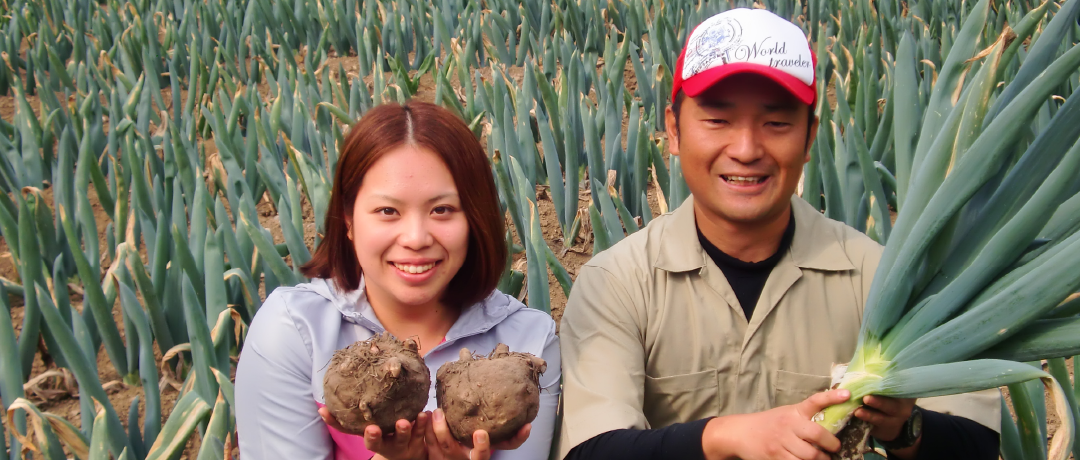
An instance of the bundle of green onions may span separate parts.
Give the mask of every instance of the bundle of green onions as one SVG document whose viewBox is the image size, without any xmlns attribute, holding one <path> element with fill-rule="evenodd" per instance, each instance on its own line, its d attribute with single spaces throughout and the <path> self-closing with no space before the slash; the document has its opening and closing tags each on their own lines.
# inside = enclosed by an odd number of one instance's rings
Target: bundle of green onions
<svg viewBox="0 0 1080 460">
<path fill-rule="evenodd" d="M 1015 75 L 1006 82 L 1004 71 L 1031 31 L 1018 29 L 1019 36 L 1007 28 L 998 41 L 976 56 L 976 42 L 986 23 L 991 2 L 982 0 L 970 12 L 942 68 L 917 131 L 912 131 L 919 118 L 896 116 L 895 132 L 918 132 L 909 145 L 903 136 L 895 137 L 896 162 L 908 161 L 912 172 L 897 220 L 886 245 L 869 294 L 857 349 L 838 384 L 853 393 L 849 402 L 827 408 L 816 420 L 836 434 L 845 426 L 865 395 L 913 398 L 958 394 L 1040 379 L 1052 395 L 1063 422 L 1050 443 L 1050 458 L 1067 458 L 1073 436 L 1073 414 L 1058 383 L 1046 371 L 1018 362 L 1076 355 L 1080 350 L 1080 335 L 1074 334 L 1080 318 L 1057 307 L 1080 288 L 1080 234 L 1078 225 L 1080 149 L 1080 95 L 1073 93 L 1062 105 L 1051 96 L 1075 77 L 1080 64 L 1080 49 L 1068 37 L 1080 11 L 1080 0 L 1068 1 L 1027 48 L 1026 56 Z M 898 47 L 893 95 L 917 86 L 912 36 L 907 33 Z M 1032 123 L 1040 110 L 1056 110 L 1048 123 Z M 1042 7 L 1030 14 L 1044 14 Z"/>
</svg>

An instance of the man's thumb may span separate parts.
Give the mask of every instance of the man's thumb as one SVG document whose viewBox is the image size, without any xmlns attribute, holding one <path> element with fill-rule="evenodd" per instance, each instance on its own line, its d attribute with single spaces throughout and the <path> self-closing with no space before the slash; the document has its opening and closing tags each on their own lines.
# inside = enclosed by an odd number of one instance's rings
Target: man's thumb
<svg viewBox="0 0 1080 460">
<path fill-rule="evenodd" d="M 848 400 L 851 395 L 850 391 L 845 389 L 833 390 L 817 393 L 798 404 L 798 409 L 801 414 L 808 418 L 830 406 L 842 403 Z"/>
</svg>

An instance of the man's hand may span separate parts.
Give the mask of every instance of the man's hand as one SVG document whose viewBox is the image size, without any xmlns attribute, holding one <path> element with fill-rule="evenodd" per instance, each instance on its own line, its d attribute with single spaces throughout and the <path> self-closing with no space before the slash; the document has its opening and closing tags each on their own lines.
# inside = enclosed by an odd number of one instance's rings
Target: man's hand
<svg viewBox="0 0 1080 460">
<path fill-rule="evenodd" d="M 863 400 L 864 406 L 857 409 L 853 415 L 858 418 L 874 425 L 870 435 L 881 441 L 892 441 L 900 435 L 902 427 L 910 417 L 916 401 L 915 399 L 901 399 L 879 396 L 865 396 Z"/>
<path fill-rule="evenodd" d="M 744 460 L 772 460 L 776 459 L 791 460 L 830 460 L 826 452 L 834 452 L 840 448 L 840 441 L 826 429 L 811 420 L 812 416 L 826 407 L 844 402 L 850 398 L 850 392 L 846 390 L 833 390 L 816 394 L 797 404 L 779 407 L 759 413 L 735 415 L 715 418 L 707 424 L 703 437 L 703 447 L 708 460 L 726 460 L 736 458 Z"/>
<path fill-rule="evenodd" d="M 873 425 L 871 436 L 882 441 L 891 441 L 900 436 L 902 428 L 911 415 L 917 399 L 902 399 L 879 396 L 865 396 L 863 400 L 864 406 L 856 409 L 854 416 Z M 921 438 L 912 447 L 892 452 L 902 459 L 912 458 L 917 453 Z"/>
<path fill-rule="evenodd" d="M 529 437 L 531 430 L 531 424 L 524 425 L 512 439 L 491 446 L 488 433 L 483 430 L 478 430 L 473 433 L 473 446 L 472 450 L 457 441 L 450 432 L 443 413 L 441 409 L 436 409 L 432 415 L 432 421 L 428 424 L 425 435 L 429 460 L 489 460 L 492 450 L 513 450 L 521 446 Z"/>
<path fill-rule="evenodd" d="M 366 449 L 377 454 L 374 458 L 378 460 L 424 460 L 428 458 L 424 440 L 425 431 L 430 428 L 430 414 L 426 412 L 421 412 L 414 423 L 403 419 L 397 421 L 394 432 L 384 436 L 380 428 L 374 425 L 367 426 L 363 434 Z M 325 406 L 319 409 L 319 414 L 328 425 L 342 432 L 346 432 Z"/>
</svg>

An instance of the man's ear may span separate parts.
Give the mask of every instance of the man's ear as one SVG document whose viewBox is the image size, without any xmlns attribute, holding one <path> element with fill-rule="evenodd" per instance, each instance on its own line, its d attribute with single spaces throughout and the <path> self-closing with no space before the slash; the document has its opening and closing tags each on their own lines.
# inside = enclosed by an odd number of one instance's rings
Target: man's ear
<svg viewBox="0 0 1080 460">
<path fill-rule="evenodd" d="M 810 126 L 807 135 L 807 139 L 805 148 L 804 163 L 810 162 L 811 157 L 811 152 L 810 150 L 814 144 L 818 130 L 819 124 L 819 119 L 815 114 L 810 122 Z"/>
<path fill-rule="evenodd" d="M 672 108 L 669 104 L 665 111 L 665 125 L 667 137 L 667 147 L 670 154 L 677 156 L 679 155 L 679 136 L 678 121 Z"/>
</svg>

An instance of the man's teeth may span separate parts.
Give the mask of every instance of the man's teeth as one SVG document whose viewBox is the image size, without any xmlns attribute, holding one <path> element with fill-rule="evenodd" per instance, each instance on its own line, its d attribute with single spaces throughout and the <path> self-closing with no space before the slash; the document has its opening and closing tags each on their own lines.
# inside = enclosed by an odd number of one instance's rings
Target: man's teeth
<svg viewBox="0 0 1080 460">
<path fill-rule="evenodd" d="M 726 181 L 735 185 L 751 185 L 759 183 L 763 181 L 766 177 L 756 176 L 733 176 L 729 175 L 727 176 L 723 176 Z"/>
</svg>

